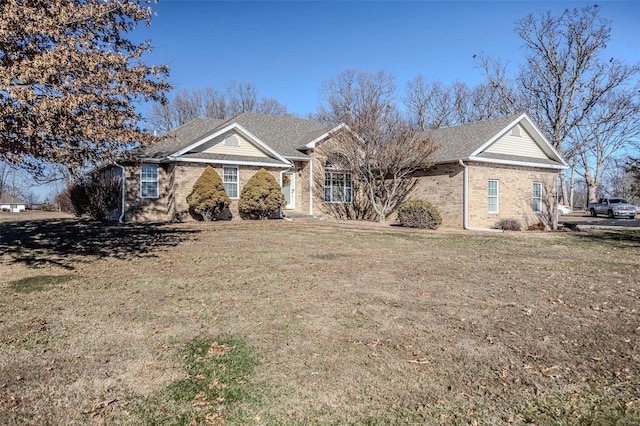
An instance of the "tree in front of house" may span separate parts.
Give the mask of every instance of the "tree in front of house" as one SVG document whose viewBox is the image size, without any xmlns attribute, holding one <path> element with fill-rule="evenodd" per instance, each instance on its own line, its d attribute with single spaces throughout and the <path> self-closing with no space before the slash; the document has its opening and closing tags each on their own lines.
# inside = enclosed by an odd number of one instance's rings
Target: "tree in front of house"
<svg viewBox="0 0 640 426">
<path fill-rule="evenodd" d="M 72 172 L 80 172 L 88 166 L 116 158 L 125 149 L 133 145 L 150 141 L 152 136 L 143 133 L 138 124 L 142 116 L 135 111 L 136 102 L 161 101 L 171 85 L 163 81 L 168 73 L 167 66 L 149 66 L 141 58 L 152 49 L 149 41 L 137 42 L 127 37 L 139 23 L 150 24 L 153 13 L 147 0 L 57 0 L 41 1 L 3 0 L 0 4 L 0 159 L 32 171 L 42 171 L 48 164 L 62 164 Z"/>
<path fill-rule="evenodd" d="M 415 186 L 416 182 L 415 174 L 424 170 L 431 166 L 436 146 L 426 133 L 420 133 L 402 117 L 395 104 L 395 85 L 393 76 L 383 72 L 373 73 L 345 70 L 334 79 L 327 82 L 325 86 L 325 104 L 320 107 L 317 118 L 327 123 L 345 123 L 348 127 L 334 136 L 338 141 L 349 162 L 348 166 L 353 174 L 354 185 L 358 186 L 357 191 L 363 193 L 374 210 L 380 222 L 384 222 L 389 214 L 393 212 Z"/>
<path fill-rule="evenodd" d="M 285 197 L 280 186 L 272 175 L 264 169 L 260 169 L 255 173 L 243 187 L 238 204 L 238 209 L 240 214 L 243 219 L 266 219 L 274 216 L 280 209 L 286 205 Z"/>
<path fill-rule="evenodd" d="M 229 206 L 230 200 L 224 189 L 224 185 L 220 176 L 212 167 L 208 166 L 194 184 L 192 192 L 186 198 L 191 213 L 198 219 L 206 221 L 216 220 Z"/>
</svg>

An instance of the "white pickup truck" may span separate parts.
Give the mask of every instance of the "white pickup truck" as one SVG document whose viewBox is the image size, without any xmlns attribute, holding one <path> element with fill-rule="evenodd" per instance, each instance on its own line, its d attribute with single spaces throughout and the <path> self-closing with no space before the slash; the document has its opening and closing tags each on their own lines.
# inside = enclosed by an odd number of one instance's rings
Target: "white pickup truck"
<svg viewBox="0 0 640 426">
<path fill-rule="evenodd" d="M 589 203 L 588 208 L 588 212 L 594 217 L 598 215 L 606 215 L 610 218 L 623 217 L 627 217 L 634 220 L 636 213 L 636 207 L 629 203 L 624 198 L 612 197 L 610 198 L 600 198 L 597 203 Z"/>
</svg>

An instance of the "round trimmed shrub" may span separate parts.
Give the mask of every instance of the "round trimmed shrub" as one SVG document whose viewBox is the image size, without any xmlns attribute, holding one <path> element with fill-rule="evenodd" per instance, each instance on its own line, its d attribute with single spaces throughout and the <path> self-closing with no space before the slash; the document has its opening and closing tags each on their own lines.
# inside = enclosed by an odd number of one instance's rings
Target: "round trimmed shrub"
<svg viewBox="0 0 640 426">
<path fill-rule="evenodd" d="M 190 211 L 195 218 L 200 220 L 209 221 L 218 219 L 222 212 L 228 208 L 230 200 L 224 189 L 223 183 L 218 173 L 212 167 L 208 166 L 194 184 L 192 192 L 186 198 Z"/>
<path fill-rule="evenodd" d="M 252 176 L 242 189 L 238 204 L 238 208 L 241 218 L 246 219 L 266 219 L 275 215 L 280 209 L 286 205 L 285 198 L 280 186 L 273 176 L 269 172 L 264 169 L 260 169 Z"/>
<path fill-rule="evenodd" d="M 398 220 L 402 226 L 417 228 L 422 228 L 435 229 L 442 223 L 442 219 L 437 208 L 430 203 L 423 200 L 410 200 L 405 201 L 398 207 Z"/>
</svg>

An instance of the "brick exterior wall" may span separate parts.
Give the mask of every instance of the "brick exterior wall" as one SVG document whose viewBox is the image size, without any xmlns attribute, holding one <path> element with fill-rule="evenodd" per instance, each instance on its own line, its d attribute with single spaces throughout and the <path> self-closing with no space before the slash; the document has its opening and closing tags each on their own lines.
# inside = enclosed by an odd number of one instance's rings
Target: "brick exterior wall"
<svg viewBox="0 0 640 426">
<path fill-rule="evenodd" d="M 557 171 L 537 168 L 479 163 L 468 163 L 469 181 L 469 227 L 491 228 L 501 219 L 516 219 L 526 228 L 541 221 L 549 228 L 557 227 L 556 201 L 557 193 Z M 126 206 L 125 221 L 191 221 L 186 198 L 208 163 L 183 163 L 158 164 L 159 184 L 159 198 L 141 198 L 140 193 L 140 165 L 127 165 Z M 318 146 L 311 161 L 296 161 L 293 168 L 288 170 L 277 168 L 267 169 L 280 184 L 282 171 L 295 171 L 295 211 L 309 214 L 310 202 L 310 185 L 313 185 L 313 214 L 320 217 L 334 217 L 343 219 L 376 218 L 367 214 L 362 204 L 366 203 L 366 197 L 357 191 L 357 182 L 354 181 L 354 203 L 324 203 L 324 168 L 327 156 L 340 151 L 338 141 L 329 139 Z M 409 197 L 429 201 L 439 209 L 443 219 L 443 227 L 463 228 L 463 193 L 464 169 L 457 163 L 437 165 L 417 176 L 419 180 Z M 488 213 L 488 182 L 491 178 L 499 181 L 499 209 L 497 213 Z M 543 189 L 542 213 L 533 213 L 533 182 L 541 182 Z M 260 167 L 239 166 L 239 191 Z M 228 214 L 233 219 L 239 218 L 236 198 L 231 203 Z M 221 177 L 223 171 L 221 165 L 212 165 Z M 396 220 L 392 215 L 388 221 Z M 309 173 L 313 173 L 311 180 Z"/>
<path fill-rule="evenodd" d="M 558 171 L 539 168 L 481 163 L 469 163 L 469 226 L 485 228 L 492 227 L 501 219 L 515 219 L 521 222 L 525 229 L 531 225 L 543 222 L 546 227 L 554 229 L 557 227 L 557 191 Z M 488 182 L 491 178 L 499 181 L 499 205 L 497 213 L 488 213 Z M 540 182 L 542 186 L 542 213 L 533 213 L 533 182 Z"/>
<path fill-rule="evenodd" d="M 457 163 L 450 164 L 436 165 L 424 172 L 417 174 L 418 182 L 408 197 L 427 201 L 437 207 L 443 220 L 442 227 L 463 228 L 463 168 Z"/>
<path fill-rule="evenodd" d="M 209 164 L 203 163 L 179 162 L 181 163 L 160 164 L 158 168 L 159 182 L 159 198 L 142 198 L 140 194 L 140 166 L 127 166 L 126 212 L 125 221 L 188 221 L 193 219 L 189 213 L 189 209 L 186 199 L 191 192 L 195 182 Z M 261 167 L 249 166 L 238 166 L 239 176 L 239 196 L 243 187 L 247 182 Z M 229 209 L 224 218 L 239 219 L 238 206 L 238 199 L 232 199 Z M 280 173 L 285 169 L 279 168 L 266 168 L 274 177 L 280 184 Z M 222 177 L 223 165 L 212 164 L 213 169 Z M 302 192 L 297 189 L 301 180 L 296 175 L 296 193 Z"/>
</svg>

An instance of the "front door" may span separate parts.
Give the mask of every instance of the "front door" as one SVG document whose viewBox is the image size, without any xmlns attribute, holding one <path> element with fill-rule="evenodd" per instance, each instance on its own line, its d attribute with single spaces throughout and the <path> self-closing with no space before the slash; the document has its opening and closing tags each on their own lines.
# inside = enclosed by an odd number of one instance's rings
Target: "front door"
<svg viewBox="0 0 640 426">
<path fill-rule="evenodd" d="M 286 204 L 285 209 L 295 209 L 295 173 L 291 172 L 284 172 L 281 176 L 282 181 L 281 185 L 283 193 L 285 197 Z"/>
</svg>

